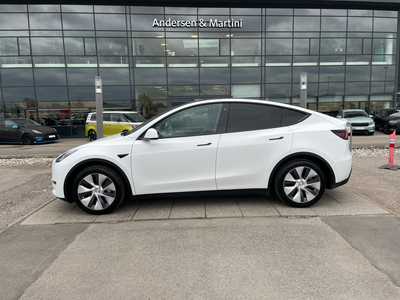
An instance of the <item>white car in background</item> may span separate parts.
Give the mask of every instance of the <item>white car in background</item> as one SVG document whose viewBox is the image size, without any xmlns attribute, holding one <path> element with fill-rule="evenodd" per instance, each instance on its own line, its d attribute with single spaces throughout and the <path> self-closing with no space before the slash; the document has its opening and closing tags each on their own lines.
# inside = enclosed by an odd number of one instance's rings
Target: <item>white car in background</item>
<svg viewBox="0 0 400 300">
<path fill-rule="evenodd" d="M 300 207 L 307 207 L 317 202 L 322 196 L 326 188 L 331 189 L 344 184 L 349 180 L 352 164 L 349 135 L 351 129 L 345 120 L 336 119 L 310 110 L 284 104 L 260 100 L 221 99 L 191 102 L 164 112 L 143 123 L 128 133 L 115 135 L 69 150 L 54 160 L 52 173 L 53 195 L 69 202 L 74 202 L 87 213 L 100 214 L 111 212 L 125 199 L 136 198 L 145 195 L 184 195 L 200 192 L 204 194 L 236 194 L 238 190 L 251 194 L 258 193 L 269 195 L 271 190 L 275 190 L 279 198 L 289 205 Z"/>
</svg>

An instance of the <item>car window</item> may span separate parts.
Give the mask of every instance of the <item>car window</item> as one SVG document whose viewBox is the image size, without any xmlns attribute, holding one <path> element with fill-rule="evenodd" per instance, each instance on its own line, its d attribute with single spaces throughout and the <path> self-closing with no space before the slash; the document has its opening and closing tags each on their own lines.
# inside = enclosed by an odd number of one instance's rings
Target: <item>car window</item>
<svg viewBox="0 0 400 300">
<path fill-rule="evenodd" d="M 16 125 L 18 125 L 14 122 L 9 120 L 5 120 L 5 127 L 7 128 L 11 128 Z"/>
<path fill-rule="evenodd" d="M 171 137 L 193 136 L 194 135 L 212 134 L 217 132 L 217 128 L 222 108 L 222 104 L 210 104 L 208 105 L 203 105 L 190 108 L 179 112 L 163 120 L 155 126 L 160 138 Z"/>
<path fill-rule="evenodd" d="M 96 115 L 97 114 L 93 113 L 90 118 L 90 121 L 96 121 Z"/>
<path fill-rule="evenodd" d="M 281 126 L 281 120 L 282 110 L 280 107 L 276 107 L 272 106 L 259 104 L 237 103 L 231 103 L 229 113 L 227 129 L 227 132 L 235 132 L 256 130 L 272 128 Z"/>
<path fill-rule="evenodd" d="M 103 113 L 103 121 L 110 121 L 110 113 Z"/>
<path fill-rule="evenodd" d="M 113 113 L 109 114 L 110 116 L 110 121 L 113 122 L 118 122 L 122 121 L 122 120 L 119 113 Z"/>
<path fill-rule="evenodd" d="M 289 109 L 282 108 L 282 115 L 281 126 L 288 126 L 293 125 L 305 119 L 309 114 L 302 112 Z"/>
</svg>

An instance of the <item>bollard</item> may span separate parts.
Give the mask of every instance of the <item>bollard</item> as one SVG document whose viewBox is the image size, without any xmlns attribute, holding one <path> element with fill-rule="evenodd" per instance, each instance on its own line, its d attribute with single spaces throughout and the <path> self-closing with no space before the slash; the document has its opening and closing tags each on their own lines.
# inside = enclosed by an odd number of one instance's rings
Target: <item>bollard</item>
<svg viewBox="0 0 400 300">
<path fill-rule="evenodd" d="M 379 168 L 382 169 L 387 169 L 397 171 L 399 168 L 400 170 L 400 166 L 396 165 L 394 165 L 394 158 L 395 142 L 396 130 L 391 134 L 390 134 L 389 153 L 389 160 L 387 165 L 384 165 Z"/>
</svg>

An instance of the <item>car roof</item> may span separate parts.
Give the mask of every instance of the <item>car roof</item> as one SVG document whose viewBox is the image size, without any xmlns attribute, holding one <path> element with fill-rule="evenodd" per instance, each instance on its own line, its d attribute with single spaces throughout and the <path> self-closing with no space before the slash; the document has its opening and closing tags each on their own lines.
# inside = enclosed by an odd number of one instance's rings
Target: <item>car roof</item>
<svg viewBox="0 0 400 300">
<path fill-rule="evenodd" d="M 341 111 L 345 112 L 360 111 L 365 112 L 365 110 L 361 109 L 345 109 Z"/>
<path fill-rule="evenodd" d="M 103 113 L 138 113 L 135 111 L 103 111 Z M 97 112 L 92 112 L 89 114 L 93 114 Z"/>
</svg>

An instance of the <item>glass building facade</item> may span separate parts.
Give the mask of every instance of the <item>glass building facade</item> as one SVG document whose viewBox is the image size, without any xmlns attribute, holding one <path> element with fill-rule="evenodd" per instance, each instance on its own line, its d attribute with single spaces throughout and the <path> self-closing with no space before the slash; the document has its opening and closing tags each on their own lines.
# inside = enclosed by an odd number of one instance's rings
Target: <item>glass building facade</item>
<svg viewBox="0 0 400 300">
<path fill-rule="evenodd" d="M 398 11 L 347 9 L 245 8 L 168 7 L 75 5 L 0 5 L 0 118 L 23 117 L 37 120 L 44 125 L 56 126 L 62 136 L 84 136 L 85 116 L 95 109 L 94 76 L 102 76 L 104 105 L 105 110 L 135 110 L 148 118 L 169 107 L 197 99 L 224 98 L 245 98 L 262 99 L 296 105 L 300 103 L 300 73 L 306 72 L 308 76 L 308 108 L 335 116 L 344 108 L 362 108 L 372 113 L 383 108 L 394 106 L 397 89 L 398 57 Z M 211 21 L 241 20 L 241 28 L 182 27 L 154 27 L 154 20 Z"/>
</svg>

